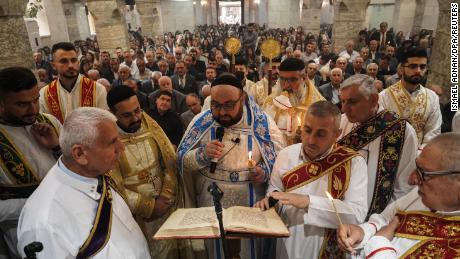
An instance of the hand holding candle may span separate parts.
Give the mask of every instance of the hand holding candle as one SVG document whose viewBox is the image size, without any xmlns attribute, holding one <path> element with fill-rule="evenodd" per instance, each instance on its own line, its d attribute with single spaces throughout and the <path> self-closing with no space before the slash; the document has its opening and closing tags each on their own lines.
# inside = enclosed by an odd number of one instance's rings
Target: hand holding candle
<svg viewBox="0 0 460 259">
<path fill-rule="evenodd" d="M 342 222 L 337 210 L 337 209 L 335 205 L 334 200 L 331 194 L 327 191 L 325 192 L 327 196 L 331 201 L 333 207 L 337 217 L 340 225 L 342 225 Z"/>
<path fill-rule="evenodd" d="M 252 151 L 249 151 L 248 158 L 248 169 L 250 173 L 256 172 L 255 171 L 256 162 L 253 160 L 252 159 Z"/>
</svg>

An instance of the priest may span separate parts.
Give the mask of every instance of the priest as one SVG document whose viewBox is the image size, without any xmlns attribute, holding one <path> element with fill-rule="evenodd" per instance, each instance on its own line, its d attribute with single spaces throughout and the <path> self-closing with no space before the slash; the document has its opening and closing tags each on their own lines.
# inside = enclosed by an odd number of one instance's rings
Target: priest
<svg viewBox="0 0 460 259">
<path fill-rule="evenodd" d="M 299 142 L 300 132 L 300 127 L 302 124 L 305 112 L 312 103 L 324 99 L 317 89 L 306 80 L 305 67 L 304 63 L 300 59 L 294 58 L 287 58 L 279 65 L 279 81 L 275 86 L 271 95 L 266 98 L 262 109 L 273 118 L 279 128 L 283 133 L 285 139 L 288 144 L 293 144 Z"/>
<path fill-rule="evenodd" d="M 253 206 L 256 201 L 265 195 L 266 187 L 277 154 L 285 145 L 282 135 L 273 120 L 262 111 L 252 98 L 246 95 L 240 82 L 233 74 L 223 73 L 212 82 L 211 89 L 211 109 L 201 112 L 191 122 L 178 148 L 178 164 L 181 175 L 186 181 L 189 196 L 195 198 L 193 206 L 202 207 L 213 206 L 212 196 L 207 190 L 208 186 L 214 181 L 224 193 L 221 203 L 224 209 L 233 206 Z M 234 246 L 241 245 L 240 258 L 251 258 L 257 254 L 255 239 L 242 239 L 241 243 Z M 208 240 L 206 244 L 209 258 L 218 258 L 218 254 L 222 254 L 219 241 Z M 223 131 L 223 136 L 216 136 Z M 209 169 L 215 166 L 215 171 Z"/>
</svg>

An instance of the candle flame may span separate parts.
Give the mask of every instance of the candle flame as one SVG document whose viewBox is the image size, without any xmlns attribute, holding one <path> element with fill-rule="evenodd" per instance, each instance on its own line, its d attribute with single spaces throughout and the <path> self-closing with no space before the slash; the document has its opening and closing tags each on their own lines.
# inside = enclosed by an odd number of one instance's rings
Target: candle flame
<svg viewBox="0 0 460 259">
<path fill-rule="evenodd" d="M 333 198 L 331 194 L 327 191 L 325 192 L 327 196 L 330 200 L 333 200 Z"/>
<path fill-rule="evenodd" d="M 300 116 L 297 116 L 298 124 L 298 126 L 301 126 L 301 120 Z"/>
<path fill-rule="evenodd" d="M 252 151 L 249 151 L 248 158 L 249 156 L 249 160 L 252 160 Z"/>
</svg>

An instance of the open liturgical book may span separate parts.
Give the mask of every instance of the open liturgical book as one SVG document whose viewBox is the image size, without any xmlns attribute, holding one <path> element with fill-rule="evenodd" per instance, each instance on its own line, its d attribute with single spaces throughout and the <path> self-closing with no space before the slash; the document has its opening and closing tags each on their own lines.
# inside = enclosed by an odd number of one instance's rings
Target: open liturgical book
<svg viewBox="0 0 460 259">
<path fill-rule="evenodd" d="M 223 209 L 223 222 L 225 231 L 227 236 L 256 237 L 289 237 L 289 232 L 284 223 L 273 208 L 262 212 L 259 208 L 235 206 L 227 209 Z M 153 237 L 157 240 L 165 239 L 204 238 L 219 238 L 220 234 L 218 222 L 214 207 L 204 207 L 200 208 L 196 208 L 178 209 L 174 212 L 171 215 Z"/>
</svg>

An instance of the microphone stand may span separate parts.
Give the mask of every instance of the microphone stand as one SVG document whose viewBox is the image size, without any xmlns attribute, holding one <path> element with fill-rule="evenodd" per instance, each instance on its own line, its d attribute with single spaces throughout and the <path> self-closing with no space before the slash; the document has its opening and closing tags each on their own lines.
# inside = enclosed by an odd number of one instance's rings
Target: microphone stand
<svg viewBox="0 0 460 259">
<path fill-rule="evenodd" d="M 36 259 L 36 253 L 37 253 L 43 250 L 43 244 L 40 242 L 32 242 L 24 247 L 24 252 L 26 256 L 26 258 L 24 259 Z"/>
<path fill-rule="evenodd" d="M 223 223 L 222 206 L 220 201 L 224 194 L 220 188 L 219 188 L 215 182 L 212 183 L 212 184 L 208 186 L 208 192 L 210 192 L 213 197 L 213 201 L 217 218 L 218 220 L 220 233 L 220 237 L 222 244 L 224 256 L 225 259 L 229 259 L 228 256 L 228 250 Z"/>
</svg>

